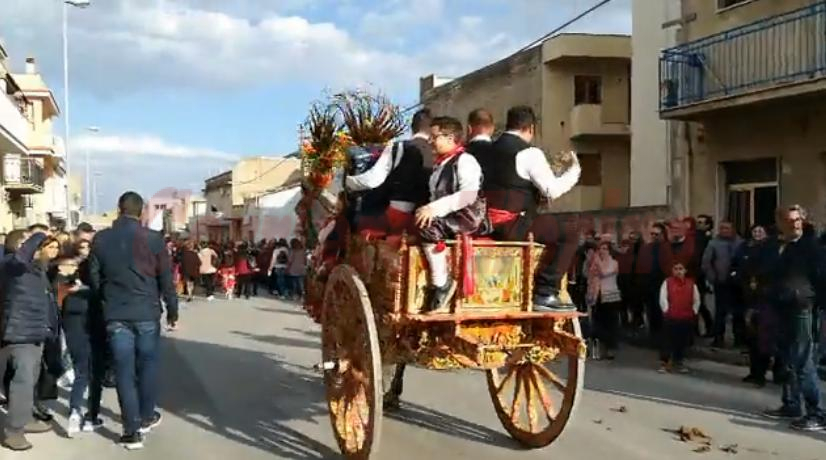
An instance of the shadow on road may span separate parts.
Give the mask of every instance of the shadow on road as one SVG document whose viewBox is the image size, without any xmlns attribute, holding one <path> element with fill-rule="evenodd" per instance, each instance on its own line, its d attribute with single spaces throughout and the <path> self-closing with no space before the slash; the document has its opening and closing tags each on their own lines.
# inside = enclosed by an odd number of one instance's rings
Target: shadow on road
<svg viewBox="0 0 826 460">
<path fill-rule="evenodd" d="M 293 371 L 266 354 L 207 343 L 164 338 L 162 342 L 163 361 L 161 375 L 166 377 L 162 384 L 159 407 L 199 428 L 222 436 L 231 441 L 263 450 L 278 458 L 298 460 L 339 459 L 339 454 L 325 444 L 287 425 L 286 422 L 299 420 L 315 424 L 314 418 L 325 415 L 327 411 L 321 385 L 313 378 Z"/>
<path fill-rule="evenodd" d="M 231 333 L 248 339 L 278 346 L 282 346 L 313 349 L 319 349 L 319 344 L 317 340 L 309 340 L 285 337 L 274 335 L 258 335 L 240 331 L 233 331 Z"/>
<path fill-rule="evenodd" d="M 300 306 L 296 306 L 295 309 L 268 308 L 269 307 L 253 307 L 258 311 L 281 314 L 293 315 L 300 316 L 306 316 L 307 314 L 302 310 Z"/>
<path fill-rule="evenodd" d="M 517 442 L 502 433 L 474 423 L 416 404 L 405 402 L 398 411 L 384 412 L 386 418 L 449 436 L 461 438 L 470 441 L 498 447 L 510 448 L 514 450 L 525 450 Z"/>
</svg>

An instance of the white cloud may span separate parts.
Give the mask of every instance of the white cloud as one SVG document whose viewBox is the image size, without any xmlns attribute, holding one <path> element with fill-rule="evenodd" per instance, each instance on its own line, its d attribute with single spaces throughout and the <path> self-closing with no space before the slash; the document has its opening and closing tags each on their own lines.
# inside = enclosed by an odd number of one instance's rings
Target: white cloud
<svg viewBox="0 0 826 460">
<path fill-rule="evenodd" d="M 240 89 L 300 82 L 326 87 L 341 87 L 370 82 L 392 91 L 414 91 L 419 76 L 429 73 L 460 75 L 502 57 L 591 5 L 579 0 L 556 0 L 550 9 L 547 0 L 424 0 L 417 3 L 394 0 L 379 2 L 316 0 L 234 0 L 98 0 L 89 10 L 71 10 L 70 47 L 73 81 L 78 90 L 108 96 L 139 91 Z M 9 40 L 12 54 L 36 53 L 48 75 L 60 75 L 60 2 L 53 0 L 3 0 L 4 15 L 0 15 L 0 28 Z M 569 30 L 619 32 L 630 28 L 629 0 L 617 0 Z M 313 20 L 297 15 L 320 11 L 327 20 Z M 480 13 L 492 5 L 503 11 L 495 16 Z"/>
<path fill-rule="evenodd" d="M 146 135 L 132 136 L 106 135 L 95 135 L 88 134 L 74 137 L 70 146 L 73 152 L 86 152 L 97 155 L 113 156 L 117 158 L 132 157 L 161 157 L 183 159 L 216 160 L 228 162 L 238 160 L 241 156 L 234 154 L 220 151 L 215 149 L 178 145 L 169 143 L 158 137 Z"/>
</svg>

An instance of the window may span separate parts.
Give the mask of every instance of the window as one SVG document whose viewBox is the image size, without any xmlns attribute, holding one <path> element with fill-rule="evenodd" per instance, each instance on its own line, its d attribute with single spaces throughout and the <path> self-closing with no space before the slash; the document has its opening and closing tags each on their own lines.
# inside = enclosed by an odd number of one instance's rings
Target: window
<svg viewBox="0 0 826 460">
<path fill-rule="evenodd" d="M 732 7 L 738 5 L 746 3 L 751 1 L 753 0 L 717 0 L 717 5 L 718 9 L 724 9 Z"/>
<path fill-rule="evenodd" d="M 155 206 L 155 210 L 166 210 L 166 204 L 156 204 Z"/>
<path fill-rule="evenodd" d="M 574 76 L 575 96 L 575 105 L 588 104 L 601 104 L 601 77 L 597 76 Z"/>
<path fill-rule="evenodd" d="M 580 154 L 578 156 L 581 168 L 581 176 L 578 185 L 587 186 L 602 186 L 601 179 L 602 174 L 601 167 L 601 154 L 588 153 L 590 154 Z"/>
</svg>

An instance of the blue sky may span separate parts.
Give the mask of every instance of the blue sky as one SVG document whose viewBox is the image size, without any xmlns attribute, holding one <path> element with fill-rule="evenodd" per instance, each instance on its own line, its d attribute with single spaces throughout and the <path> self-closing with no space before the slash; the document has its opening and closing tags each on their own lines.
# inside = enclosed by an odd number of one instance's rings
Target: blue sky
<svg viewBox="0 0 826 460">
<path fill-rule="evenodd" d="M 92 0 L 93 6 L 84 10 L 70 9 L 72 169 L 82 172 L 85 152 L 90 152 L 94 170 L 104 173 L 98 180 L 101 208 L 109 206 L 124 189 L 134 189 L 148 196 L 166 187 L 199 190 L 205 177 L 228 168 L 237 157 L 258 155 L 281 155 L 295 150 L 298 124 L 304 119 L 308 104 L 327 88 L 336 90 L 369 84 L 390 94 L 396 103 L 407 106 L 417 101 L 419 77 L 429 74 L 458 76 L 505 56 L 595 4 L 597 0 L 419 0 L 415 2 L 396 0 Z M 21 72 L 26 56 L 35 55 L 41 71 L 62 105 L 61 0 L 3 0 L 0 30 L 15 69 Z M 630 0 L 615 0 L 591 16 L 569 28 L 569 32 L 631 33 Z M 89 125 L 102 128 L 96 135 L 84 131 Z"/>
</svg>

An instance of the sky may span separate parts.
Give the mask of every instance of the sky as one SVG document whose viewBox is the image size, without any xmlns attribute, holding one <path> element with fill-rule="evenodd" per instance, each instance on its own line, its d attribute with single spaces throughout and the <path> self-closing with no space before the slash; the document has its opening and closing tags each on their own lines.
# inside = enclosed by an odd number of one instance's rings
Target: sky
<svg viewBox="0 0 826 460">
<path fill-rule="evenodd" d="M 387 94 L 403 108 L 417 103 L 419 78 L 429 74 L 456 77 L 507 56 L 595 4 L 597 0 L 272 0 L 93 0 L 87 9 L 69 8 L 70 118 L 70 153 L 72 173 L 84 173 L 87 153 L 97 180 L 100 210 L 113 208 L 118 195 L 129 188 L 147 196 L 170 187 L 201 192 L 204 179 L 230 168 L 235 160 L 248 156 L 280 156 L 296 150 L 298 126 L 306 117 L 308 106 L 326 91 L 370 87 Z M 38 66 L 63 109 L 62 0 L 1 0 L 0 31 L 14 71 L 23 72 L 26 56 L 36 56 Z M 568 32 L 631 33 L 631 0 L 614 0 L 564 31 Z M 63 120 L 59 120 L 56 133 L 63 135 Z M 100 127 L 96 134 L 87 128 Z"/>
</svg>

